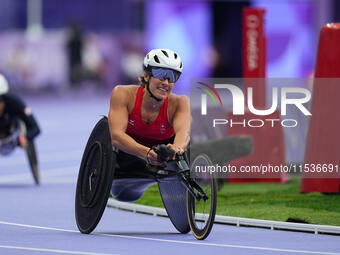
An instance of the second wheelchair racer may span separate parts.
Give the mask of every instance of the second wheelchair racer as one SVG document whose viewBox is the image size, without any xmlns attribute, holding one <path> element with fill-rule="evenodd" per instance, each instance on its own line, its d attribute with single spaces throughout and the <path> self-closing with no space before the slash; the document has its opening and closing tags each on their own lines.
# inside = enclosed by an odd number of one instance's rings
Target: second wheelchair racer
<svg viewBox="0 0 340 255">
<path fill-rule="evenodd" d="M 30 108 L 26 106 L 24 102 L 17 96 L 13 94 L 8 92 L 9 88 L 7 80 L 1 73 L 0 76 L 0 155 L 7 155 L 11 153 L 18 145 L 24 149 L 27 147 L 28 143 L 33 141 L 40 133 L 40 129 L 32 113 Z"/>
</svg>

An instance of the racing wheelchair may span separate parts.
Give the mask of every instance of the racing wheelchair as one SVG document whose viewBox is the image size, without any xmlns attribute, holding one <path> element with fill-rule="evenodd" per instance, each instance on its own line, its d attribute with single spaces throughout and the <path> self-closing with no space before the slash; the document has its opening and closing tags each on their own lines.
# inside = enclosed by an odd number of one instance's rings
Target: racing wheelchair
<svg viewBox="0 0 340 255">
<path fill-rule="evenodd" d="M 191 230 L 195 237 L 200 240 L 205 239 L 209 234 L 212 228 L 216 212 L 217 196 L 217 184 L 215 173 L 208 171 L 196 172 L 192 170 L 197 166 L 204 168 L 212 165 L 210 157 L 200 151 L 201 146 L 192 147 L 191 155 L 193 158 L 189 167 L 188 153 L 176 154 L 175 160 L 167 162 L 167 166 L 163 168 L 149 165 L 146 161 L 117 150 L 112 146 L 107 117 L 103 117 L 95 126 L 88 140 L 82 159 L 78 176 L 75 201 L 75 213 L 77 225 L 81 233 L 88 234 L 95 229 L 101 218 L 107 203 L 110 193 L 117 201 L 131 202 L 139 199 L 147 188 L 154 184 L 158 185 L 163 204 L 170 219 L 175 228 L 181 233 L 187 233 Z M 220 157 L 226 159 L 225 152 L 234 158 L 250 154 L 248 147 L 253 146 L 246 141 L 246 149 L 233 148 L 224 150 L 225 142 L 219 142 L 206 145 L 218 151 L 212 156 L 217 162 Z M 165 145 L 158 145 L 153 148 L 161 161 L 172 157 L 174 152 Z"/>
<path fill-rule="evenodd" d="M 22 122 L 18 121 L 14 123 L 17 125 L 17 130 L 15 130 L 8 136 L 4 138 L 0 139 L 0 155 L 6 156 L 12 153 L 18 145 L 18 138 L 20 134 L 23 130 L 25 134 L 25 132 L 26 128 Z M 40 179 L 38 165 L 38 160 L 35 145 L 33 141 L 28 141 L 28 142 L 27 146 L 25 150 L 26 154 L 29 164 L 30 168 L 35 184 L 38 185 L 40 184 Z"/>
</svg>

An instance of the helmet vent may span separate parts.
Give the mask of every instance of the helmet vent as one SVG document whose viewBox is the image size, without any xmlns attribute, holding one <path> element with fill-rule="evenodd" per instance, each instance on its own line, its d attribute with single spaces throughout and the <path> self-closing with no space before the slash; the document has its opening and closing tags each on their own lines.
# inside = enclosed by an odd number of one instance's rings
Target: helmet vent
<svg viewBox="0 0 340 255">
<path fill-rule="evenodd" d="M 177 59 L 177 54 L 175 52 L 174 55 L 175 59 Z"/>
<path fill-rule="evenodd" d="M 149 54 L 147 54 L 147 59 L 149 59 Z"/>
<path fill-rule="evenodd" d="M 182 61 L 180 64 L 180 68 L 182 68 Z"/>
<path fill-rule="evenodd" d="M 160 65 L 160 61 L 157 55 L 155 55 L 154 58 L 155 62 L 159 63 Z"/>
<path fill-rule="evenodd" d="M 163 54 L 167 57 L 169 57 L 167 52 L 163 50 L 162 49 Z"/>
</svg>

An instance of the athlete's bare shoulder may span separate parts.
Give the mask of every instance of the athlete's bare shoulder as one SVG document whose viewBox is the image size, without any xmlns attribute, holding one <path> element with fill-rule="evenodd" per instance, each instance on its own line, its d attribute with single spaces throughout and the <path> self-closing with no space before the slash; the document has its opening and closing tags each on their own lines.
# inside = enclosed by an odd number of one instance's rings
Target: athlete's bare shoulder
<svg viewBox="0 0 340 255">
<path fill-rule="evenodd" d="M 189 111 L 190 109 L 190 101 L 188 97 L 184 95 L 180 95 L 174 94 L 173 93 L 169 95 L 168 112 L 171 120 L 175 113 L 179 108 L 186 107 L 184 106 L 189 105 Z"/>
<path fill-rule="evenodd" d="M 127 100 L 127 101 L 134 97 L 136 93 L 139 86 L 135 85 L 116 85 L 112 91 L 111 97 L 123 99 L 124 101 Z"/>
<path fill-rule="evenodd" d="M 134 103 L 137 91 L 139 86 L 135 85 L 116 85 L 112 91 L 111 98 L 111 105 L 113 104 L 127 107 L 129 112 L 132 110 Z"/>
<path fill-rule="evenodd" d="M 174 94 L 173 93 L 169 95 L 169 105 L 173 105 L 177 107 L 179 105 L 177 104 L 182 104 L 189 101 L 189 98 L 188 97 L 184 95 L 180 95 Z"/>
<path fill-rule="evenodd" d="M 123 94 L 123 95 L 125 94 L 136 93 L 137 90 L 139 86 L 137 85 L 118 85 L 113 88 L 112 93 L 119 94 Z"/>
</svg>

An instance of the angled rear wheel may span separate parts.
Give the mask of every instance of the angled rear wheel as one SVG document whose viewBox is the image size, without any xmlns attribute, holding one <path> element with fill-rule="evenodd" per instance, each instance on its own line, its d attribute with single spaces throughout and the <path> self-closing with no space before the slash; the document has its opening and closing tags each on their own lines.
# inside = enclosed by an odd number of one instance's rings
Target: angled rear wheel
<svg viewBox="0 0 340 255">
<path fill-rule="evenodd" d="M 38 185 L 40 184 L 40 180 L 38 167 L 38 163 L 36 151 L 35 146 L 33 141 L 29 141 L 27 145 L 26 152 L 29 163 L 35 184 Z"/>
<path fill-rule="evenodd" d="M 109 128 L 107 118 L 103 117 L 96 125 L 91 134 L 85 149 L 78 176 L 75 204 L 76 220 L 78 228 L 81 233 L 89 234 L 95 229 L 101 218 L 107 204 L 114 175 L 114 167 L 116 159 L 116 155 L 112 150 Z"/>
</svg>

